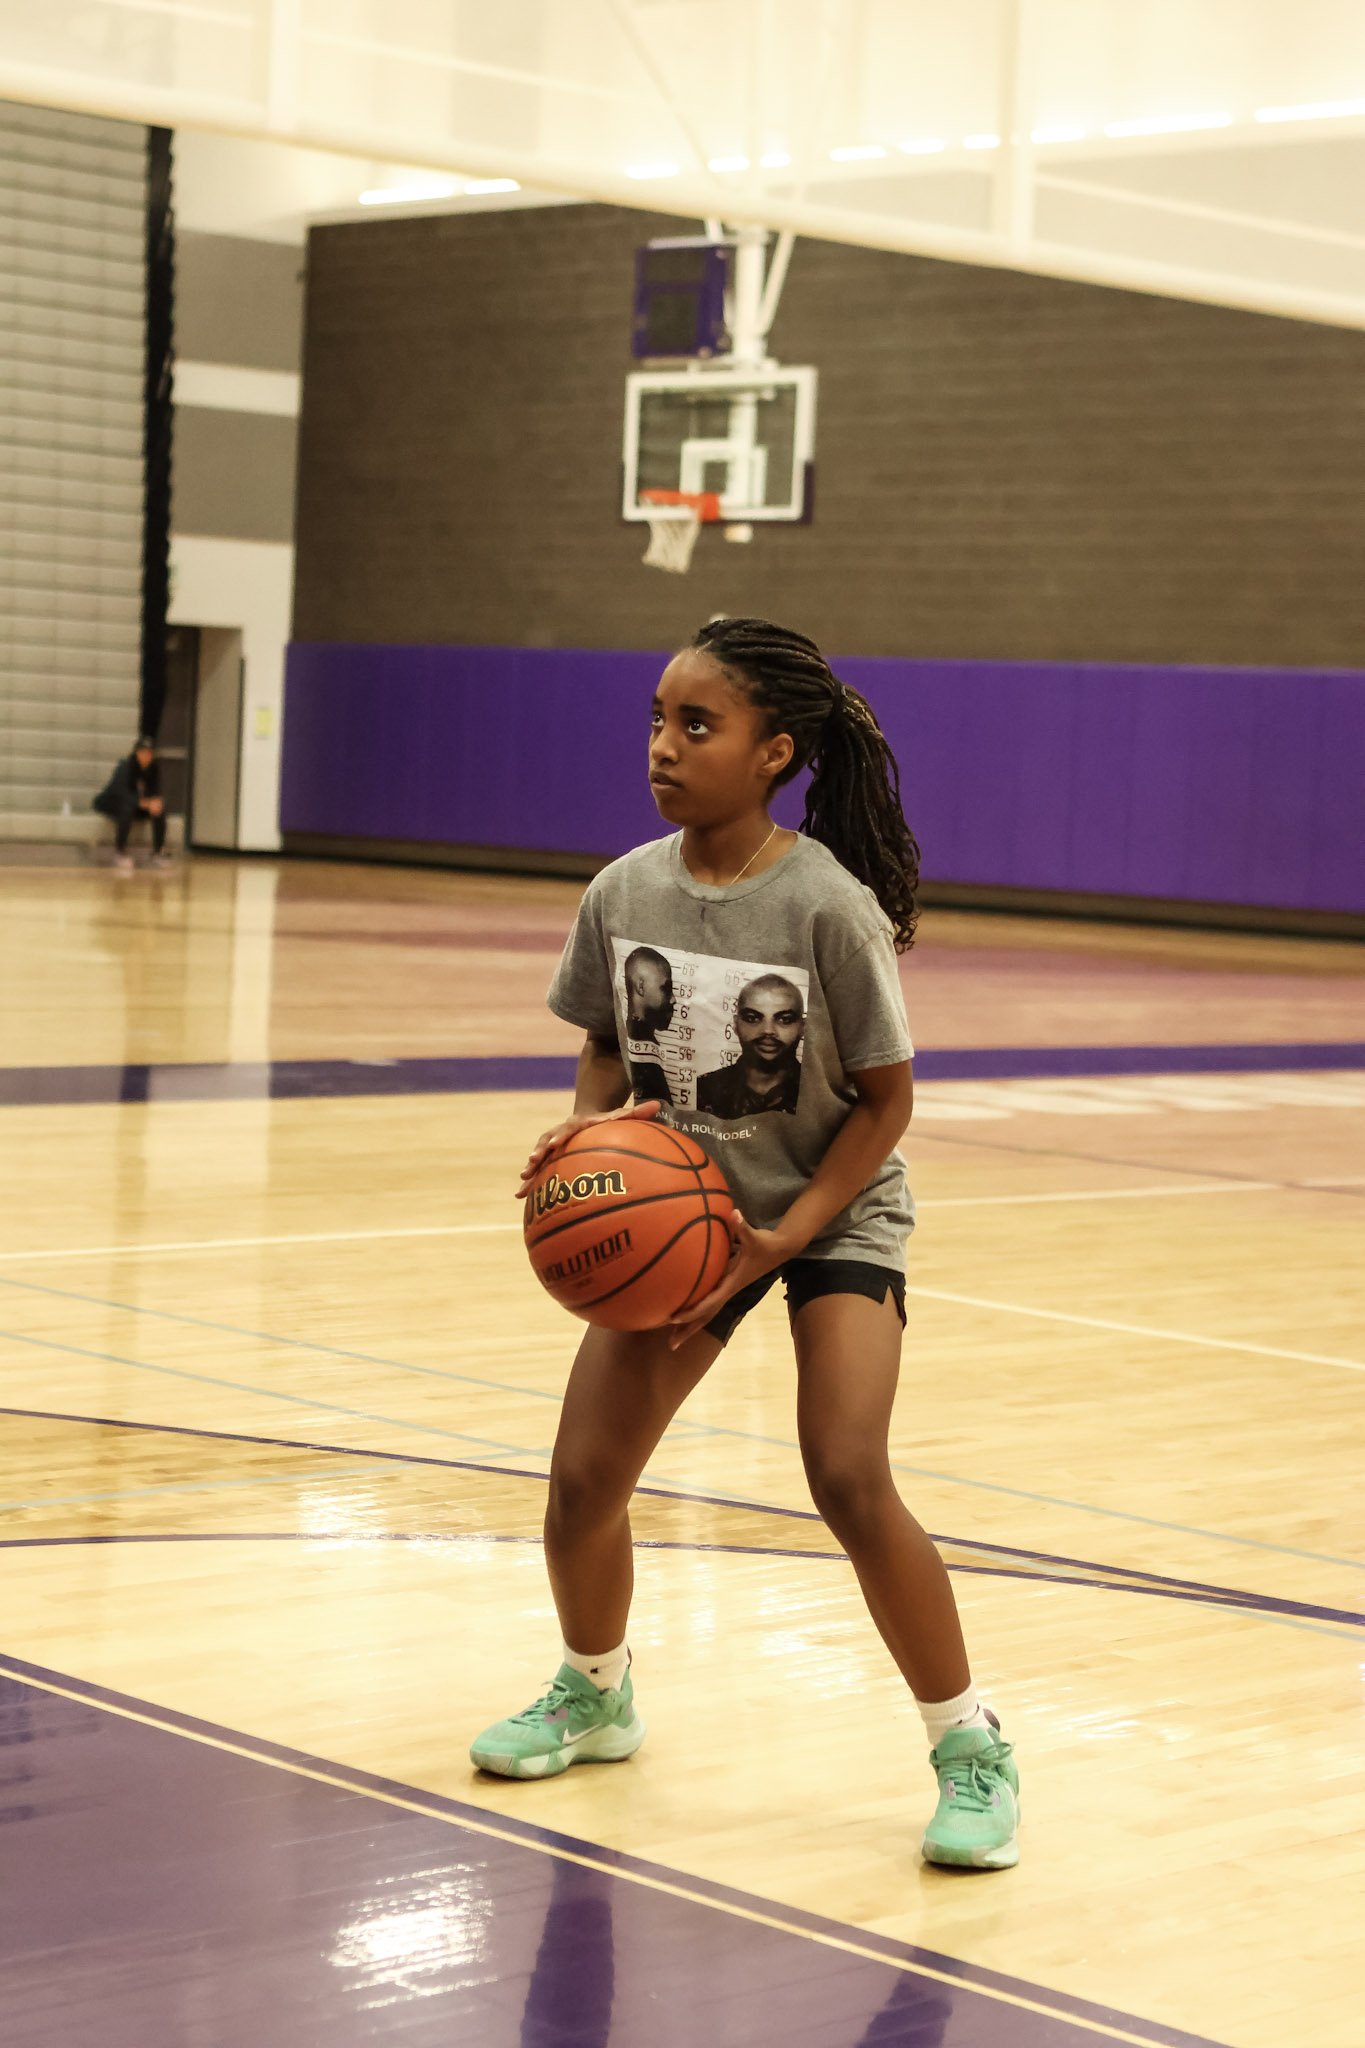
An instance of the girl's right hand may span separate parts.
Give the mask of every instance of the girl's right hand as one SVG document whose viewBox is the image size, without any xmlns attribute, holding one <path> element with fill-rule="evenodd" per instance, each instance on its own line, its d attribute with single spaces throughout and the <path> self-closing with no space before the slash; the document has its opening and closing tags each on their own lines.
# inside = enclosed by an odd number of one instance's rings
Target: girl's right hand
<svg viewBox="0 0 1365 2048">
<path fill-rule="evenodd" d="M 639 1103 L 632 1103 L 611 1111 L 588 1115 L 572 1116 L 538 1138 L 523 1170 L 516 1199 L 524 1199 L 543 1164 L 575 1133 L 591 1125 L 622 1119 L 651 1119 L 657 1116 L 660 1106 L 656 1099 Z"/>
</svg>

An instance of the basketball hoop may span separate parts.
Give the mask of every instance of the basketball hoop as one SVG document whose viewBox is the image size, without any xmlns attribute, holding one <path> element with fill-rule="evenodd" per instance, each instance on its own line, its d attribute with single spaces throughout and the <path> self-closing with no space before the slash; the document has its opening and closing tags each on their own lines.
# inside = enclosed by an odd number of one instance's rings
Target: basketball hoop
<svg viewBox="0 0 1365 2048">
<path fill-rule="evenodd" d="M 721 516 L 719 494 L 711 492 L 689 493 L 676 490 L 650 488 L 642 490 L 639 495 L 650 529 L 649 544 L 642 559 L 645 564 L 673 573 L 686 573 L 689 568 L 701 524 L 718 522 Z"/>
</svg>

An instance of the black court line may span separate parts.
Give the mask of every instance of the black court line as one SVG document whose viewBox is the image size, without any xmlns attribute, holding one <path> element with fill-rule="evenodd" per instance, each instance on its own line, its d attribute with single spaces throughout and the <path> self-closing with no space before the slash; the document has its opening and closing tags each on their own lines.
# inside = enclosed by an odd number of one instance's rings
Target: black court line
<svg viewBox="0 0 1365 2048">
<path fill-rule="evenodd" d="M 1298 1620 L 1319 1621 L 1365 1631 L 1365 1613 L 1088 1560 L 929 1531 L 932 1541 L 989 1560 L 978 1564 L 962 1559 L 949 1559 L 949 1570 L 980 1576 L 1010 1576 L 1036 1583 L 1068 1583 L 1100 1590 L 1123 1591 Z M 0 1415 L 307 1451 L 325 1455 L 470 1472 L 485 1476 L 521 1478 L 548 1485 L 548 1471 L 308 1441 L 1 1406 Z M 825 1526 L 816 1511 L 641 1484 L 635 1491 L 644 1497 L 753 1513 Z M 635 1548 L 714 1551 L 850 1562 L 843 1551 L 638 1539 Z M 172 1535 L 0 1539 L 0 1549 L 108 1542 L 196 1540 L 253 1540 L 251 1532 L 224 1536 L 203 1532 L 187 1539 Z M 376 1540 L 450 1541 L 473 1540 L 467 1532 L 417 1532 L 371 1532 Z M 256 1532 L 254 1540 L 335 1540 L 356 1532 Z M 478 1532 L 478 1540 L 538 1543 L 539 1537 L 513 1538 Z"/>
<path fill-rule="evenodd" d="M 141 1532 L 0 1538 L 0 1550 L 76 1548 L 219 1543 L 394 1544 L 414 1543 L 437 1549 L 493 1544 L 540 1548 L 541 1538 L 489 1531 L 394 1530 L 380 1531 L 318 1528 L 305 1531 L 252 1530 Z M 1033 1569 L 1021 1564 L 976 1563 L 948 1556 L 945 1567 L 956 1575 L 1006 1579 L 1030 1584 L 1057 1585 L 1175 1600 L 1234 1613 L 1289 1615 L 1291 1604 L 1236 1590 L 1184 1588 L 1180 1582 L 1150 1583 L 1135 1571 L 1129 1580 L 1091 1575 L 1116 1573 L 1119 1568 L 1081 1563 L 1073 1572 Z M 714 1554 L 849 1564 L 852 1560 L 842 1551 L 769 1545 L 635 1537 L 631 1546 L 638 1551 Z M 1365 1632 L 1365 1613 L 1292 1602 L 1292 1617 Z M 930 1534 L 934 1542 L 955 1547 L 959 1540 Z M 960 1546 L 971 1551 L 979 1547 L 967 1541 Z"/>
</svg>

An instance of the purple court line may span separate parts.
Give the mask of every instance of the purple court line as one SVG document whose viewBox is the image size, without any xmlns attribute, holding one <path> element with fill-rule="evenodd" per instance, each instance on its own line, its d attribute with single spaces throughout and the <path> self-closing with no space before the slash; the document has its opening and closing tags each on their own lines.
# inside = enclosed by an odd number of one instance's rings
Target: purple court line
<svg viewBox="0 0 1365 2048">
<path fill-rule="evenodd" d="M 393 1801 L 470 1830 L 595 1865 L 617 1875 L 748 1916 L 758 1914 L 789 1932 L 804 1934 L 846 1950 L 848 1946 L 911 1971 L 930 1972 L 1017 2003 L 1026 2002 L 1053 2017 L 1076 2019 L 1106 2031 L 1120 2030 L 1145 2039 L 1154 2048 L 1223 2048 L 1223 2044 L 1021 1979 L 707 1879 L 698 1878 L 632 1854 L 476 1806 L 417 1786 L 359 1769 L 0 1653 L 0 1675 L 78 1698 L 82 1703 L 146 1722 L 162 1731 L 216 1746 L 227 1745 L 254 1761 L 326 1779 L 351 1791 Z"/>
<path fill-rule="evenodd" d="M 220 1063 L 182 1063 L 0 1068 L 0 1106 L 350 1097 L 567 1088 L 573 1084 L 577 1059 L 566 1056 L 407 1058 L 371 1061 L 326 1059 Z M 1252 1044 L 989 1048 L 929 1048 L 916 1055 L 915 1071 L 921 1081 L 1212 1073 L 1296 1072 L 1365 1068 L 1365 1041 Z"/>
<path fill-rule="evenodd" d="M 1238 1607 L 1290 1619 L 1327 1620 L 1365 1629 L 1365 1614 L 1145 1571 L 928 1531 L 933 1541 L 1002 1560 L 999 1566 L 954 1563 L 949 1569 L 977 1575 L 996 1573 L 1038 1582 L 1043 1573 L 1007 1569 L 1007 1562 L 1063 1567 L 1046 1575 L 1048 1583 L 1070 1583 L 1102 1590 L 1105 1579 L 1114 1581 L 1113 1590 L 1149 1593 L 1195 1604 Z M 0 1406 L 0 1415 L 77 1423 L 82 1425 L 312 1451 L 321 1454 L 471 1472 L 482 1475 L 521 1477 L 547 1485 L 547 1471 L 383 1450 L 154 1423 Z M 818 1523 L 823 1519 L 814 1511 L 642 1484 L 635 1491 L 643 1496 Z M 827 1558 L 848 1562 L 845 1552 L 789 1550 L 765 1546 L 678 1544 L 641 1538 L 636 1548 L 710 1549 L 768 1555 Z M 176 1539 L 115 1537 L 106 1539 L 76 1537 L 55 1539 L 0 1539 L 0 1548 L 55 1543 Z M 1070 1573 L 1098 1575 L 1094 1577 L 1070 1577 Z M 401 1540 L 432 1540 L 417 1536 Z"/>
<path fill-rule="evenodd" d="M 1334 1068 L 1353 1069 L 1365 1067 L 1365 1042 L 1259 1044 L 1165 1045 L 960 1049 L 930 1049 L 915 1058 L 916 1077 L 926 1080 L 983 1079 L 1305 1071 Z"/>
<path fill-rule="evenodd" d="M 1014 1564 L 944 1560 L 954 1574 L 1003 1578 L 1032 1584 L 1065 1585 L 1176 1600 L 1218 1609 L 1334 1623 L 1365 1631 L 1365 1614 L 1307 1603 L 1293 1603 L 1232 1589 L 1196 1588 L 1179 1581 L 1148 1583 L 1137 1574 L 1126 1580 L 1107 1576 L 1121 1569 L 1074 1560 L 1077 1569 L 1068 1572 L 1031 1570 L 1022 1560 Z M 539 1547 L 541 1538 L 493 1532 L 319 1530 L 305 1531 L 142 1532 L 0 1538 L 0 1550 L 206 1543 L 416 1543 L 453 1547 L 471 1543 Z M 634 1538 L 634 1550 L 732 1555 L 849 1564 L 847 1552 L 754 1544 Z M 965 1540 L 934 1535 L 934 1542 L 970 1549 L 978 1547 Z"/>
<path fill-rule="evenodd" d="M 0 1068 L 0 1106 L 324 1098 L 570 1088 L 576 1072 L 575 1058 L 549 1057 L 425 1058 L 361 1061 L 324 1059 L 260 1062 L 132 1064 L 116 1066 Z"/>
</svg>

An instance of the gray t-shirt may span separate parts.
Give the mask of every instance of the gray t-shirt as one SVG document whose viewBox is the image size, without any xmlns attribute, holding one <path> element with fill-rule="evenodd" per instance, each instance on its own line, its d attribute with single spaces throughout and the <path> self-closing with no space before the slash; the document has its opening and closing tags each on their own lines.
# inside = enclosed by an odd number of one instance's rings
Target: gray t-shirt
<svg viewBox="0 0 1365 2048">
<path fill-rule="evenodd" d="M 656 1099 L 667 1122 L 693 1136 L 723 1168 L 744 1218 L 756 1227 L 772 1227 L 807 1185 L 856 1100 L 853 1073 L 905 1061 L 913 1055 L 889 923 L 874 897 L 819 842 L 802 837 L 766 871 L 725 888 L 700 883 L 686 868 L 679 833 L 635 849 L 600 872 L 586 891 L 547 999 L 553 1013 L 599 1038 L 616 1036 L 637 1100 Z M 801 1254 L 901 1268 L 914 1213 L 901 1154 L 893 1151 L 858 1195 Z"/>
</svg>

